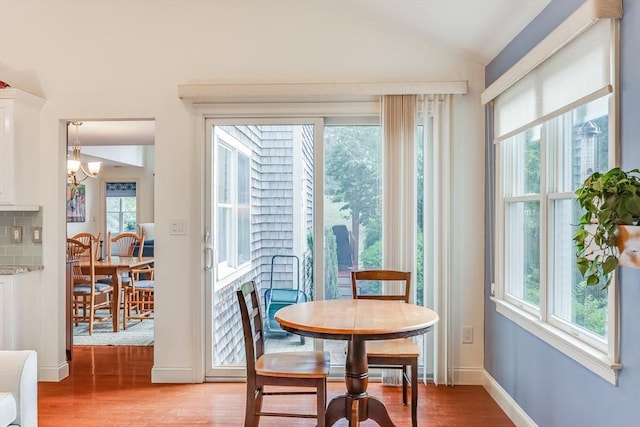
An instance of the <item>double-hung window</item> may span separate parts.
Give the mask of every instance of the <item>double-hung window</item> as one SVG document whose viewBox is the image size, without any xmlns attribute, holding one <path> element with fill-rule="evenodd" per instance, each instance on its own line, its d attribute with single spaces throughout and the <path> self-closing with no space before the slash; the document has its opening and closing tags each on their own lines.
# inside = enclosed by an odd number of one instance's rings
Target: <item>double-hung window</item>
<svg viewBox="0 0 640 427">
<path fill-rule="evenodd" d="M 106 231 L 110 232 L 114 235 L 125 232 L 136 232 L 137 216 L 137 182 L 106 182 L 105 187 L 106 223 Z"/>
<path fill-rule="evenodd" d="M 597 171 L 604 172 L 613 166 L 615 158 L 615 47 L 617 23 L 609 19 L 601 19 L 585 30 L 497 96 L 493 104 L 496 171 L 496 261 L 494 298 L 499 312 L 614 384 L 619 366 L 617 359 L 617 319 L 614 294 L 615 283 L 607 289 L 597 286 L 587 286 L 576 267 L 576 251 L 573 238 L 582 213 L 574 192 L 590 174 Z"/>
<path fill-rule="evenodd" d="M 221 128 L 216 126 L 214 130 L 214 143 L 217 155 L 216 194 L 216 200 L 217 210 L 216 214 L 217 261 L 217 271 L 218 279 L 222 279 L 249 265 L 250 257 L 250 172 L 251 154 L 250 149 L 246 147 L 230 134 Z"/>
</svg>

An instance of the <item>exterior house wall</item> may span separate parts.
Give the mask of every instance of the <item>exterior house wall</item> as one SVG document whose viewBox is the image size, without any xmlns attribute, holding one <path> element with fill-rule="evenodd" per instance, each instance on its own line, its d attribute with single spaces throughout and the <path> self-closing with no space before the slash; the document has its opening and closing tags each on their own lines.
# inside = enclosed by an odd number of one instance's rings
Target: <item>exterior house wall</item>
<svg viewBox="0 0 640 427">
<path fill-rule="evenodd" d="M 258 278 L 261 268 L 260 263 L 255 263 L 256 255 L 261 250 L 260 241 L 261 231 L 259 225 L 252 219 L 260 216 L 261 212 L 260 194 L 261 190 L 260 170 L 261 162 L 255 159 L 260 157 L 261 146 L 260 131 L 258 127 L 252 126 L 220 126 L 227 132 L 252 151 L 250 177 L 251 186 L 250 190 L 251 204 L 251 241 L 250 246 L 252 263 L 250 272 L 244 275 L 234 282 L 215 290 L 214 301 L 212 310 L 214 314 L 213 335 L 216 345 L 213 352 L 213 357 L 215 365 L 242 363 L 245 357 L 242 330 L 235 292 L 240 284 Z"/>
<path fill-rule="evenodd" d="M 267 125 L 261 126 L 262 134 L 262 150 L 260 160 L 262 167 L 260 178 L 262 187 L 261 192 L 261 202 L 262 212 L 257 220 L 261 222 L 262 228 L 260 239 L 260 244 L 262 251 L 260 262 L 262 266 L 260 273 L 259 284 L 264 289 L 269 287 L 271 264 L 271 260 L 274 255 L 293 255 L 293 130 L 291 126 Z M 279 264 L 288 264 L 275 269 L 273 278 L 274 284 L 281 283 L 289 281 L 291 277 L 291 265 L 283 260 L 276 259 Z"/>
<path fill-rule="evenodd" d="M 216 343 L 214 358 L 216 364 L 230 364 L 242 362 L 244 355 L 240 318 L 237 307 L 235 292 L 239 285 L 248 280 L 256 280 L 264 300 L 264 291 L 269 288 L 271 277 L 271 258 L 275 255 L 293 255 L 293 237 L 302 238 L 294 234 L 293 225 L 294 196 L 293 191 L 293 150 L 300 148 L 293 145 L 302 145 L 300 141 L 294 141 L 294 130 L 293 126 L 271 125 L 243 126 L 220 126 L 252 151 L 251 184 L 251 243 L 252 265 L 251 272 L 215 292 L 214 321 L 214 335 Z M 291 260 L 277 258 L 273 276 L 274 287 L 289 287 L 298 278 L 302 281 L 302 263 L 298 274 L 293 271 L 294 265 Z M 306 164 L 303 169 L 311 169 Z M 302 254 L 294 254 L 299 256 L 302 262 Z"/>
<path fill-rule="evenodd" d="M 487 258 L 485 284 L 485 369 L 538 426 L 608 426 L 623 427 L 640 425 L 640 417 L 637 407 L 640 400 L 640 341 L 638 337 L 640 313 L 636 306 L 640 300 L 640 270 L 625 268 L 619 269 L 620 326 L 620 360 L 623 366 L 619 374 L 618 385 L 614 386 L 497 313 L 493 302 L 489 299 L 492 273 L 491 234 L 487 234 L 486 246 Z M 640 150 L 637 142 L 640 131 L 640 83 L 637 77 L 640 61 L 636 51 L 640 38 L 640 2 L 624 0 L 624 14 L 620 27 L 620 149 L 623 168 L 636 168 L 640 162 Z M 490 84 L 584 2 L 581 0 L 552 0 L 545 10 L 497 57 L 486 67 L 486 85 Z M 494 170 L 491 138 L 486 141 L 489 170 Z M 493 205 L 493 185 L 488 181 L 486 207 Z M 490 231 L 492 218 L 487 216 L 486 228 Z"/>
</svg>

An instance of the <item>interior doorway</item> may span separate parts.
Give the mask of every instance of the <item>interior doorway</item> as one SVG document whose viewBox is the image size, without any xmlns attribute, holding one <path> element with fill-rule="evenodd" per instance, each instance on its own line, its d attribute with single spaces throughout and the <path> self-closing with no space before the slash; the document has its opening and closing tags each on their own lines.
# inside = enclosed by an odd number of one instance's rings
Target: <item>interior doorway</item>
<svg viewBox="0 0 640 427">
<path fill-rule="evenodd" d="M 77 236 L 81 233 L 89 233 L 96 238 L 95 258 L 105 258 L 110 251 L 108 237 L 130 232 L 141 235 L 144 228 L 145 238 L 142 255 L 153 257 L 155 244 L 154 223 L 155 163 L 154 158 L 155 120 L 95 120 L 87 121 L 73 119 L 67 122 L 67 160 L 80 160 L 75 173 L 69 171 L 69 161 L 67 175 L 67 189 L 64 196 L 67 222 L 67 237 Z M 123 325 L 123 304 L 119 304 L 118 329 L 114 327 L 113 318 L 108 308 L 98 310 L 97 316 L 107 318 L 103 321 L 94 323 L 93 331 L 89 334 L 88 322 L 75 322 L 71 301 L 67 309 L 73 321 L 73 345 L 150 346 L 154 341 L 154 318 L 143 320 L 130 320 Z M 109 282 L 110 277 L 97 277 L 100 282 Z M 120 292 L 119 300 L 124 302 L 124 294 Z M 113 245 L 114 256 L 118 249 Z M 96 166 L 94 162 L 99 162 L 99 172 Z"/>
</svg>

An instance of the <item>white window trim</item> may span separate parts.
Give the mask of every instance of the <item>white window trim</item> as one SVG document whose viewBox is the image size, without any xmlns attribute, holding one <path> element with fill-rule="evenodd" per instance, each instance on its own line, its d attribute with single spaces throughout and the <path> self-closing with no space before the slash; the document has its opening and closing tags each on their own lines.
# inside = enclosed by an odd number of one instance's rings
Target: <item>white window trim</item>
<svg viewBox="0 0 640 427">
<path fill-rule="evenodd" d="M 548 318 L 547 306 L 541 306 L 539 313 L 522 309 L 507 300 L 504 280 L 504 245 L 498 243 L 505 241 L 504 227 L 505 215 L 504 203 L 507 198 L 503 198 L 502 164 L 498 159 L 495 171 L 495 243 L 495 266 L 496 276 L 492 285 L 492 300 L 496 305 L 496 311 L 610 383 L 617 386 L 618 371 L 623 367 L 619 361 L 619 305 L 615 273 L 608 291 L 608 318 L 613 319 L 614 324 L 610 324 L 605 351 L 598 350 L 576 336 L 581 334 L 577 331 L 575 336 L 553 324 L 556 320 Z M 483 92 L 481 96 L 483 105 L 488 103 L 514 84 L 523 76 L 595 23 L 598 19 L 622 17 L 621 1 L 617 0 L 588 0 L 581 7 L 537 46 Z M 617 143 L 618 139 L 618 84 L 618 25 L 616 25 L 614 35 L 614 48 L 612 52 L 612 68 L 613 90 L 607 89 L 614 94 L 610 97 L 609 116 L 610 165 L 614 163 L 618 156 Z M 541 257 L 547 250 L 547 241 L 542 238 Z M 501 151 L 499 143 L 496 147 L 496 159 L 501 158 Z M 541 289 L 541 298 L 546 298 L 543 294 L 547 289 Z"/>
<path fill-rule="evenodd" d="M 216 262 L 215 269 L 219 277 L 215 281 L 215 289 L 218 290 L 237 280 L 251 270 L 251 260 L 247 261 L 235 267 L 226 266 L 227 262 L 217 263 L 217 255 L 215 261 Z M 227 147 L 236 157 L 239 152 L 251 160 L 251 150 L 242 144 L 234 137 L 222 129 L 216 126 L 215 132 L 219 134 L 214 141 L 214 149 L 217 154 L 218 146 Z M 231 203 L 232 211 L 237 205 L 237 200 Z M 216 207 L 220 205 L 217 194 L 215 197 Z M 236 241 L 234 247 L 234 251 L 237 252 L 238 241 Z M 238 162 L 237 159 L 233 161 Z M 235 230 L 236 225 L 233 226 Z"/>
<path fill-rule="evenodd" d="M 604 354 L 571 335 L 556 328 L 525 311 L 518 308 L 498 298 L 490 298 L 496 305 L 497 312 L 501 314 L 521 327 L 598 375 L 612 384 L 617 385 L 617 372 L 623 366 Z M 615 285 L 609 288 L 613 291 Z"/>
<path fill-rule="evenodd" d="M 504 244 L 496 244 L 496 273 L 494 295 L 491 299 L 496 305 L 496 311 L 526 330 L 612 384 L 617 385 L 618 371 L 623 367 L 619 362 L 619 339 L 618 334 L 619 326 L 618 315 L 617 283 L 615 274 L 608 289 L 608 319 L 614 323 L 609 325 L 608 337 L 600 350 L 588 343 L 594 341 L 587 333 L 579 331 L 577 327 L 572 327 L 566 322 L 551 316 L 548 310 L 548 286 L 540 286 L 541 303 L 539 308 L 526 306 L 524 302 L 512 298 L 507 294 L 504 274 L 506 249 Z M 503 197 L 502 161 L 496 160 L 496 194 L 495 242 L 505 242 L 506 201 L 538 200 L 539 196 L 525 196 Z M 548 244 L 545 235 L 541 234 L 541 257 L 547 258 Z M 566 193 L 546 193 L 541 202 L 549 198 L 558 197 Z M 542 222 L 545 222 L 548 210 L 542 202 L 541 208 Z M 614 141 L 613 136 L 616 126 L 609 125 L 609 141 Z M 496 159 L 502 159 L 501 146 L 499 143 L 496 147 Z M 614 111 L 610 108 L 610 124 L 615 122 Z M 541 161 L 545 161 L 546 149 L 541 147 Z M 540 277 L 547 277 L 547 270 L 541 268 Z M 610 145 L 610 151 L 615 151 L 614 145 Z M 541 188 L 546 188 L 546 184 L 541 183 Z M 613 96 L 609 102 L 614 103 Z"/>
</svg>

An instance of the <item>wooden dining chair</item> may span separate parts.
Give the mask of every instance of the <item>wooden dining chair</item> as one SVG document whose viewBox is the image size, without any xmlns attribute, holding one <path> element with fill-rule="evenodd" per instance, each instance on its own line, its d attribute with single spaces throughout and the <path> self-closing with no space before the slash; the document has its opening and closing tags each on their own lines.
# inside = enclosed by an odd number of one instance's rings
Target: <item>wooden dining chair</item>
<svg viewBox="0 0 640 427">
<path fill-rule="evenodd" d="M 245 427 L 257 427 L 261 416 L 289 417 L 300 418 L 316 418 L 318 427 L 325 427 L 326 392 L 326 382 L 329 372 L 330 357 L 328 352 L 317 352 L 313 351 L 297 352 L 265 353 L 264 330 L 261 307 L 255 282 L 251 281 L 243 284 L 236 293 L 238 299 L 244 336 L 247 372 L 247 384 L 245 418 Z M 279 412 L 267 412 L 262 410 L 263 396 L 276 395 L 297 395 L 300 394 L 316 394 L 316 414 L 287 413 Z M 265 391 L 265 386 L 313 387 L 315 391 L 294 390 L 290 391 Z"/>
<path fill-rule="evenodd" d="M 116 255 L 126 257 L 131 257 L 136 256 L 140 258 L 143 250 L 145 237 L 144 233 L 140 235 L 130 232 L 120 233 L 112 236 L 112 232 L 108 232 L 107 247 L 107 255 L 109 256 Z M 115 248 L 116 253 L 113 252 Z"/>
<path fill-rule="evenodd" d="M 140 236 L 134 233 L 127 232 L 117 234 L 112 237 L 112 233 L 108 231 L 107 238 L 107 256 L 110 257 L 112 256 L 131 257 L 137 256 L 138 258 L 142 258 L 142 250 L 144 246 L 144 233 Z M 131 272 L 127 272 L 121 276 L 121 282 L 123 286 L 123 290 L 131 281 Z M 111 277 L 107 277 L 97 280 L 101 283 L 111 284 L 113 279 Z"/>
<path fill-rule="evenodd" d="M 73 239 L 78 240 L 87 246 L 90 242 L 94 245 L 94 249 L 96 256 L 96 260 L 99 256 L 99 250 L 98 252 L 101 236 L 100 231 L 97 235 L 87 232 L 82 232 L 70 237 Z M 87 251 L 81 255 L 85 257 L 89 255 L 89 251 Z"/>
<path fill-rule="evenodd" d="M 73 308 L 73 319 L 76 326 L 81 322 L 89 322 L 88 331 L 90 336 L 93 331 L 94 323 L 96 322 L 108 320 L 112 318 L 111 307 L 111 300 L 113 289 L 109 284 L 96 282 L 95 267 L 95 247 L 92 243 L 84 244 L 79 240 L 67 238 L 67 258 L 70 260 L 79 260 L 83 258 L 82 254 L 88 251 L 89 268 L 88 274 L 84 274 L 77 261 L 73 265 L 73 289 L 72 294 Z M 109 315 L 97 316 L 96 312 L 101 309 L 109 309 Z M 104 296 L 101 301 L 97 301 L 99 296 Z"/>
<path fill-rule="evenodd" d="M 155 286 L 154 273 L 154 268 L 150 266 L 145 267 L 131 270 L 131 280 L 128 286 L 125 287 L 124 292 L 123 329 L 127 329 L 127 324 L 129 320 L 154 320 L 154 290 Z"/>
<path fill-rule="evenodd" d="M 394 369 L 402 369 L 403 404 L 407 405 L 407 385 L 411 385 L 411 406 L 412 426 L 417 427 L 417 413 L 418 379 L 417 367 L 419 354 L 419 348 L 413 341 L 407 338 L 400 338 L 391 340 L 371 341 L 366 342 L 367 359 L 369 366 L 373 368 Z M 411 273 L 407 272 L 391 270 L 361 270 L 352 272 L 351 276 L 353 297 L 357 299 L 373 299 L 394 300 L 409 303 Z M 371 294 L 363 291 L 365 282 L 396 283 L 402 288 L 400 292 L 393 292 L 392 286 L 381 286 L 383 292 Z M 410 378 L 407 372 L 407 366 L 410 366 Z M 370 286 L 366 290 L 371 290 Z"/>
</svg>

